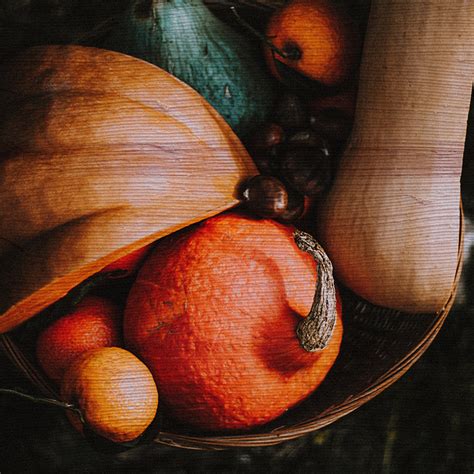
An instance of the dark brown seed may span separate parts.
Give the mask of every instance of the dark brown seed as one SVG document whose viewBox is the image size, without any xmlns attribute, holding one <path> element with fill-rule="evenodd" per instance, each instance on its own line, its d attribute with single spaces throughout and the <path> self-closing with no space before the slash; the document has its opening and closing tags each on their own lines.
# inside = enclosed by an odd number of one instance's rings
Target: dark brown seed
<svg viewBox="0 0 474 474">
<path fill-rule="evenodd" d="M 279 166 L 278 161 L 278 149 L 284 139 L 284 132 L 281 126 L 273 123 L 268 123 L 258 130 L 252 138 L 248 147 L 251 155 L 261 174 L 273 175 L 278 174 L 278 170 Z"/>
<path fill-rule="evenodd" d="M 278 179 L 272 176 L 258 175 L 247 181 L 242 192 L 242 200 L 250 210 L 260 217 L 271 218 L 277 218 L 287 210 L 288 202 L 288 194 L 285 185 Z"/>
<path fill-rule="evenodd" d="M 256 165 L 260 173 L 264 175 L 277 175 L 279 171 L 279 160 L 276 148 L 272 148 L 268 150 L 256 150 L 251 153 L 252 158 Z"/>
<path fill-rule="evenodd" d="M 288 184 L 301 194 L 308 196 L 316 196 L 326 191 L 330 183 L 332 177 L 331 162 L 326 149 L 308 147 L 288 148 L 282 158 L 281 167 L 281 174 Z"/>
<path fill-rule="evenodd" d="M 288 194 L 288 203 L 287 208 L 277 219 L 282 222 L 287 223 L 293 222 L 299 219 L 303 216 L 305 209 L 305 199 L 303 195 L 294 190 L 290 188 L 287 190 Z"/>
<path fill-rule="evenodd" d="M 281 126 L 277 124 L 273 123 L 268 123 L 256 131 L 251 141 L 251 149 L 264 149 L 266 150 L 278 145 L 283 141 L 284 137 L 284 132 Z"/>
<path fill-rule="evenodd" d="M 251 140 L 248 147 L 251 155 L 261 174 L 272 175 L 278 174 L 278 170 L 279 166 L 278 161 L 278 150 L 284 138 L 284 133 L 282 127 L 274 123 L 270 123 L 265 125 L 257 131 Z"/>
<path fill-rule="evenodd" d="M 308 117 L 304 106 L 298 95 L 288 92 L 282 96 L 277 105 L 275 113 L 275 120 L 285 130 L 292 130 L 304 127 L 308 121 Z"/>
<path fill-rule="evenodd" d="M 345 112 L 337 108 L 323 108 L 310 116 L 310 125 L 314 131 L 326 137 L 330 141 L 339 143 L 347 140 L 350 134 L 352 126 L 352 120 Z"/>
<path fill-rule="evenodd" d="M 327 149 L 328 148 L 326 140 L 322 136 L 322 135 L 311 129 L 303 129 L 297 131 L 288 137 L 287 144 L 290 146 L 313 147 L 319 147 L 323 149 Z"/>
</svg>

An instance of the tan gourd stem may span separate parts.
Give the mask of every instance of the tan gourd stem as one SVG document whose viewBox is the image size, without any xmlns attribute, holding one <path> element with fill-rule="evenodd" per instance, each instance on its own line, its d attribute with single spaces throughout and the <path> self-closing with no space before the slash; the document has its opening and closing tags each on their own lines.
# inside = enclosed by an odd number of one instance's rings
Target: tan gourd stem
<svg viewBox="0 0 474 474">
<path fill-rule="evenodd" d="M 452 291 L 458 259 L 460 227 L 460 178 L 467 120 L 474 74 L 474 1 L 409 0 L 399 1 L 373 0 L 361 67 L 359 92 L 353 134 L 342 161 L 332 190 L 320 209 L 318 237 L 331 258 L 337 277 L 354 291 L 374 304 L 412 312 L 436 312 L 443 308 Z"/>
<path fill-rule="evenodd" d="M 296 333 L 302 347 L 309 352 L 315 352 L 326 348 L 332 336 L 336 322 L 336 292 L 332 264 L 324 250 L 312 236 L 302 231 L 296 230 L 294 234 L 294 238 L 297 245 L 300 249 L 310 254 L 317 261 L 317 283 L 314 300 L 309 315 L 298 324 Z"/>
</svg>

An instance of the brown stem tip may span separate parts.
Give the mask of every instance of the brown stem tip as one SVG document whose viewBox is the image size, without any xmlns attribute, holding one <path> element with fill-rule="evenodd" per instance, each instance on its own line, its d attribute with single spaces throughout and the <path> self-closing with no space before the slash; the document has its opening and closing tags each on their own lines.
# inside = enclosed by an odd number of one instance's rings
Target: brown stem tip
<svg viewBox="0 0 474 474">
<path fill-rule="evenodd" d="M 317 264 L 317 282 L 315 295 L 311 309 L 307 317 L 299 323 L 296 330 L 296 334 L 301 345 L 307 352 L 314 352 L 326 348 L 332 336 L 336 322 L 336 292 L 333 274 L 333 268 L 332 264 L 324 250 L 316 240 L 310 235 L 300 230 L 296 230 L 293 236 L 298 247 L 313 256 Z"/>
</svg>

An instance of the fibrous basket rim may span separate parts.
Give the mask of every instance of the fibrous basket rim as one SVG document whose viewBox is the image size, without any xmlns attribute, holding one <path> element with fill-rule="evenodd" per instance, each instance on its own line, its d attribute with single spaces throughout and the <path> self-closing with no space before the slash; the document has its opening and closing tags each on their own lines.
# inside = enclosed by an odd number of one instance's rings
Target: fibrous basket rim
<svg viewBox="0 0 474 474">
<path fill-rule="evenodd" d="M 444 307 L 434 315 L 430 325 L 417 343 L 392 366 L 363 390 L 346 397 L 343 402 L 332 405 L 323 411 L 305 421 L 273 428 L 266 432 L 249 433 L 249 434 L 209 436 L 189 435 L 167 431 L 158 431 L 153 442 L 181 448 L 204 450 L 218 450 L 234 447 L 260 447 L 274 445 L 300 437 L 322 428 L 355 410 L 379 394 L 399 379 L 417 361 L 430 345 L 441 328 L 454 303 L 456 291 L 461 273 L 463 257 L 463 241 L 464 231 L 462 206 L 460 212 L 460 228 L 457 269 L 450 296 Z M 1 334 L 0 339 L 0 345 L 8 357 L 43 395 L 54 398 L 58 398 L 57 392 L 40 371 L 29 359 L 9 334 Z M 365 302 L 361 302 L 365 309 L 375 314 L 383 312 L 392 313 L 390 309 L 378 308 Z"/>
</svg>

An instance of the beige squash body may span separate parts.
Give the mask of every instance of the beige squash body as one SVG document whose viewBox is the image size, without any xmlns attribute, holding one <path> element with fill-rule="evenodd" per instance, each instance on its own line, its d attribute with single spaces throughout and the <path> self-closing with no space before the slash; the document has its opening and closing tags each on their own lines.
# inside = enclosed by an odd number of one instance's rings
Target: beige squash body
<svg viewBox="0 0 474 474">
<path fill-rule="evenodd" d="M 3 64 L 0 69 L 0 151 L 2 155 L 0 162 L 0 332 L 7 331 L 51 304 L 80 282 L 116 259 L 158 238 L 238 204 L 237 187 L 242 179 L 257 174 L 253 163 L 238 139 L 224 121 L 204 99 L 189 87 L 159 68 L 129 56 L 98 49 L 73 46 L 44 46 L 27 50 Z"/>
<path fill-rule="evenodd" d="M 474 2 L 457 0 L 444 2 L 415 0 L 395 1 L 373 0 L 371 14 L 371 28 L 366 38 L 360 76 L 360 84 L 354 130 L 329 197 L 320 207 L 319 236 L 333 262 L 337 277 L 352 290 L 374 304 L 411 312 L 435 312 L 442 309 L 452 291 L 458 260 L 460 241 L 460 179 L 467 121 L 474 75 Z"/>
</svg>

